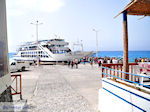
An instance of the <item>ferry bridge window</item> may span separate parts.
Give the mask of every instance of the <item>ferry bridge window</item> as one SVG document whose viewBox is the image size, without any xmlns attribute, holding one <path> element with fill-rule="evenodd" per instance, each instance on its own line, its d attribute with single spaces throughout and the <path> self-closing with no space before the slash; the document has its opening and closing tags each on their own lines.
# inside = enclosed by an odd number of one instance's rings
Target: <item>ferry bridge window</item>
<svg viewBox="0 0 150 112">
<path fill-rule="evenodd" d="M 37 48 L 37 46 L 31 46 L 30 45 L 29 50 L 36 50 Z"/>
</svg>

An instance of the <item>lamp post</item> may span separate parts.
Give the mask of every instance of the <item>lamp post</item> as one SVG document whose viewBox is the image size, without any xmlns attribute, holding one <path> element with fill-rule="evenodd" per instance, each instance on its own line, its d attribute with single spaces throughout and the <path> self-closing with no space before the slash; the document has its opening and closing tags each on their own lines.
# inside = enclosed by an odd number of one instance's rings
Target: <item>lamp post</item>
<svg viewBox="0 0 150 112">
<path fill-rule="evenodd" d="M 83 40 L 81 40 L 81 45 L 82 51 L 83 53 Z"/>
<path fill-rule="evenodd" d="M 99 30 L 93 29 L 93 30 L 96 34 L 96 57 L 98 57 L 98 34 Z"/>
<path fill-rule="evenodd" d="M 38 26 L 43 24 L 44 23 L 39 23 L 38 19 L 35 23 L 31 23 L 31 24 L 36 26 L 36 37 L 37 49 L 38 50 Z M 39 66 L 39 62 L 40 58 L 39 56 L 39 52 L 37 51 L 37 66 Z"/>
</svg>

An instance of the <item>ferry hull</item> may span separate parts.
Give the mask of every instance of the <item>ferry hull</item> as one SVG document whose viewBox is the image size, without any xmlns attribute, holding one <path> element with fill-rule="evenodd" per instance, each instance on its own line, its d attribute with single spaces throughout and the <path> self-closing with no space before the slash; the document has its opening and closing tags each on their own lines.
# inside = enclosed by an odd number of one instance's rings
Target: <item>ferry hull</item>
<svg viewBox="0 0 150 112">
<path fill-rule="evenodd" d="M 73 52 L 72 53 L 62 54 L 54 54 L 50 56 L 52 57 L 46 58 L 39 58 L 40 62 L 67 62 L 68 60 L 79 59 L 80 59 L 86 56 L 90 56 L 90 55 L 94 53 L 92 52 L 81 52 L 77 53 Z M 36 61 L 37 59 L 38 58 L 25 57 L 21 57 L 16 55 L 13 59 L 17 60 L 26 61 Z"/>
</svg>

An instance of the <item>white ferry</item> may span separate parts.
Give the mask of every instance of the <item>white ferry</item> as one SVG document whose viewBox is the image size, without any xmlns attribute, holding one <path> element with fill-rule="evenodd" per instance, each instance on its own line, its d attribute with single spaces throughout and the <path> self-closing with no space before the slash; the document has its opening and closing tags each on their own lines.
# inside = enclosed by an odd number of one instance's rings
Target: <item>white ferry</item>
<svg viewBox="0 0 150 112">
<path fill-rule="evenodd" d="M 37 42 L 28 42 L 23 45 L 22 44 L 18 50 L 18 52 L 15 56 L 14 59 L 16 60 L 31 61 L 35 61 L 39 60 L 41 62 L 65 62 L 69 60 L 75 59 L 75 58 L 79 59 L 86 56 L 90 55 L 94 52 L 84 52 L 80 51 L 76 52 L 72 52 L 70 48 L 68 47 L 69 43 L 67 41 L 66 43 L 64 39 L 52 39 L 48 40 L 41 40 Z"/>
</svg>

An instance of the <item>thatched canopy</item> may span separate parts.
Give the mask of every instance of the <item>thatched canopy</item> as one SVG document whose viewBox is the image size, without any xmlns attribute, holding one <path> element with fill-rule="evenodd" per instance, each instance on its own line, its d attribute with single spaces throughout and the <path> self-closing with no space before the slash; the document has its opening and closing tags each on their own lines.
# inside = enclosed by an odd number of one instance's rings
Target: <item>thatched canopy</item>
<svg viewBox="0 0 150 112">
<path fill-rule="evenodd" d="M 116 17 L 121 14 L 123 13 L 123 43 L 124 41 L 123 45 L 124 47 L 123 64 L 123 68 L 124 72 L 129 72 L 129 68 L 128 57 L 128 22 L 127 15 L 133 15 L 146 16 L 150 16 L 150 0 L 132 0 L 124 9 L 124 10 L 119 13 Z M 129 76 L 127 75 L 124 76 L 128 79 L 129 79 Z"/>
<path fill-rule="evenodd" d="M 119 13 L 119 15 L 125 11 L 127 11 L 127 14 L 130 15 L 137 15 L 146 16 L 150 16 L 150 0 L 132 0 L 124 9 L 124 10 Z"/>
</svg>

